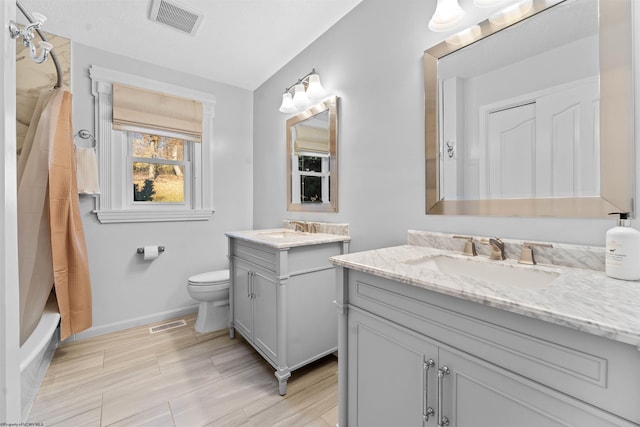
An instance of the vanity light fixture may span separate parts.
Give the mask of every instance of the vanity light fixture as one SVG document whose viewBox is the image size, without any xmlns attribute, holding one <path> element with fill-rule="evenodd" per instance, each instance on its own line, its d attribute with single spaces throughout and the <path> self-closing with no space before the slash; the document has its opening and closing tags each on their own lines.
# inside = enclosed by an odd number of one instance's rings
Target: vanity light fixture
<svg viewBox="0 0 640 427">
<path fill-rule="evenodd" d="M 294 86 L 294 91 L 293 102 L 294 106 L 301 109 L 307 107 L 311 102 L 310 98 L 305 91 L 304 83 L 299 83 Z"/>
<path fill-rule="evenodd" d="M 285 113 L 294 113 L 305 109 L 310 106 L 314 102 L 318 101 L 326 95 L 326 91 L 321 85 L 319 76 L 313 68 L 312 71 L 300 79 L 294 84 L 286 88 L 283 94 L 282 103 L 278 111 Z"/>
<path fill-rule="evenodd" d="M 461 21 L 465 11 L 460 6 L 457 0 L 438 0 L 435 12 L 429 22 L 428 26 L 431 31 L 438 32 L 446 31 L 452 28 Z"/>
<path fill-rule="evenodd" d="M 30 55 L 32 60 L 37 63 L 42 63 L 47 59 L 49 52 L 53 49 L 53 45 L 44 41 L 39 42 L 40 50 L 41 48 L 40 54 L 37 54 L 37 49 L 33 40 L 35 38 L 34 31 L 39 29 L 47 19 L 45 16 L 39 13 L 33 13 L 32 16 L 35 22 L 33 22 L 25 26 L 21 29 L 15 21 L 10 21 L 9 26 L 10 36 L 14 39 L 21 37 L 23 38 L 23 45 L 29 49 Z"/>
<path fill-rule="evenodd" d="M 508 25 L 527 13 L 532 8 L 532 0 L 473 0 L 473 6 L 480 8 L 490 8 L 503 5 L 509 5 L 488 19 L 493 25 L 499 27 Z M 462 19 L 465 12 L 463 8 L 459 5 L 458 0 L 437 0 L 437 4 L 436 9 L 428 25 L 430 30 L 436 32 L 448 31 L 457 25 Z M 456 40 L 448 41 L 446 42 L 455 45 Z"/>
</svg>

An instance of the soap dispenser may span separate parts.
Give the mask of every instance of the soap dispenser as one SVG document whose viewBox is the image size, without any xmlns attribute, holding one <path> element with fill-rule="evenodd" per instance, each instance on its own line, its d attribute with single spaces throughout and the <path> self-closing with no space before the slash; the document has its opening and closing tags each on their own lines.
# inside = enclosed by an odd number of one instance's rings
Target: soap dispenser
<svg viewBox="0 0 640 427">
<path fill-rule="evenodd" d="M 626 280 L 640 280 L 640 231 L 631 227 L 627 212 L 616 212 L 609 215 L 619 215 L 617 226 L 608 230 L 606 234 L 606 244 L 605 267 L 606 273 L 609 277 Z"/>
</svg>

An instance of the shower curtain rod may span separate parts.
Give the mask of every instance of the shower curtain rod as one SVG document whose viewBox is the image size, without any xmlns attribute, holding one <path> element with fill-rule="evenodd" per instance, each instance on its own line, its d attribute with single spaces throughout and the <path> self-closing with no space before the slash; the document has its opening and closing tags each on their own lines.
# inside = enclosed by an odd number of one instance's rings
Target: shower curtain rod
<svg viewBox="0 0 640 427">
<path fill-rule="evenodd" d="M 56 84 L 53 88 L 60 88 L 62 85 L 62 71 L 60 63 L 56 54 L 53 48 L 49 53 L 54 63 L 57 75 L 57 79 Z M 29 12 L 25 9 L 20 0 L 16 0 L 16 4 L 22 13 L 30 23 L 34 23 L 36 21 Z M 45 35 L 44 32 L 37 28 L 36 31 L 42 40 L 42 41 L 47 42 L 49 41 Z"/>
</svg>

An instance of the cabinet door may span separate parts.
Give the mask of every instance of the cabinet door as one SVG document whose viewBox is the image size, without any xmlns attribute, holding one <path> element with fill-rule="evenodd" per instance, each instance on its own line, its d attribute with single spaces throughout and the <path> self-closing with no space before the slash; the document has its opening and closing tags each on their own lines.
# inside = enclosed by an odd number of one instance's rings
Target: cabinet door
<svg viewBox="0 0 640 427">
<path fill-rule="evenodd" d="M 234 296 L 233 300 L 234 308 L 234 327 L 239 330 L 242 335 L 247 339 L 251 339 L 253 335 L 253 324 L 252 301 L 250 294 L 250 282 L 252 273 L 249 266 L 241 261 L 235 259 L 234 264 L 234 276 L 232 281 Z"/>
<path fill-rule="evenodd" d="M 439 348 L 439 369 L 446 366 L 450 372 L 442 377 L 442 396 L 443 414 L 436 415 L 448 417 L 451 426 L 464 427 L 524 427 L 591 426 L 631 426 L 632 424 L 578 400 L 483 361 L 465 353 Z"/>
<path fill-rule="evenodd" d="M 437 348 L 417 335 L 383 320 L 351 309 L 349 313 L 348 393 L 349 409 L 348 407 L 349 426 L 374 427 L 435 425 L 435 417 L 430 417 L 427 424 L 425 415 L 430 407 L 435 409 L 437 403 L 436 388 L 437 377 L 435 368 L 429 366 L 429 359 L 435 360 Z"/>
<path fill-rule="evenodd" d="M 254 271 L 251 277 L 251 290 L 254 297 L 253 301 L 254 329 L 254 342 L 273 362 L 277 362 L 278 353 L 277 348 L 278 326 L 277 322 L 278 310 L 285 310 L 286 308 L 277 304 L 277 282 L 275 277 Z"/>
</svg>

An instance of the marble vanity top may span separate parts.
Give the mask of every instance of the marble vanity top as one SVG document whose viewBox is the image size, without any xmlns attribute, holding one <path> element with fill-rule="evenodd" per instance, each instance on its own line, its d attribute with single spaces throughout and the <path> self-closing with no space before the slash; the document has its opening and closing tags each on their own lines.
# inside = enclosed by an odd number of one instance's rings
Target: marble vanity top
<svg viewBox="0 0 640 427">
<path fill-rule="evenodd" d="M 426 289 L 557 324 L 640 347 L 640 283 L 608 278 L 603 271 L 554 265 L 523 266 L 512 259 L 501 261 L 490 261 L 483 254 L 471 259 L 454 251 L 438 248 L 413 245 L 404 245 L 331 257 L 333 264 Z M 542 289 L 527 287 L 500 285 L 465 275 L 445 273 L 424 267 L 418 260 L 437 255 L 465 259 L 471 262 L 503 263 L 507 268 L 530 269 L 549 272 L 558 276 Z"/>
<path fill-rule="evenodd" d="M 350 236 L 345 235 L 322 233 L 300 232 L 285 228 L 278 228 L 274 229 L 267 229 L 229 232 L 224 234 L 230 237 L 270 247 L 280 249 L 336 242 L 350 241 Z"/>
</svg>

